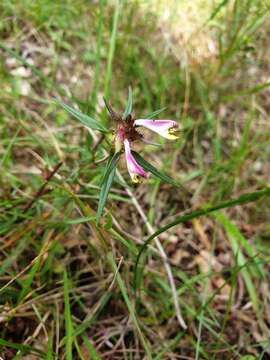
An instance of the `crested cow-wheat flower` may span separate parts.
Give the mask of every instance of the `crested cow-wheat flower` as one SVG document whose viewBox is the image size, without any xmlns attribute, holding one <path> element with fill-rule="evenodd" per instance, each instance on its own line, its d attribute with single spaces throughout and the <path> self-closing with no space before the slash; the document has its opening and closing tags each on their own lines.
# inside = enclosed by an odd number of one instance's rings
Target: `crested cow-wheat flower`
<svg viewBox="0 0 270 360">
<path fill-rule="evenodd" d="M 174 140 L 178 138 L 177 133 L 178 129 L 178 125 L 176 121 L 172 120 L 162 119 L 158 120 L 148 119 L 135 119 L 130 113 L 125 117 L 115 113 L 110 106 L 107 102 L 106 105 L 109 111 L 111 119 L 116 122 L 115 137 L 114 139 L 115 151 L 118 152 L 124 149 L 127 166 L 128 171 L 133 182 L 138 184 L 142 179 L 148 177 L 146 172 L 133 156 L 131 148 L 134 141 L 142 139 L 142 134 L 138 130 L 139 127 L 144 127 L 159 134 L 161 136 L 167 139 Z"/>
<path fill-rule="evenodd" d="M 173 140 L 177 139 L 178 137 L 176 133 L 178 129 L 178 125 L 176 121 L 170 120 L 162 120 L 142 119 L 136 119 L 134 122 L 135 126 L 142 126 L 148 129 L 157 133 L 161 136 L 168 139 Z"/>
<path fill-rule="evenodd" d="M 137 152 L 132 149 L 134 142 L 141 140 L 145 141 L 139 129 L 143 127 L 154 132 L 167 139 L 173 140 L 177 138 L 178 126 L 177 122 L 173 120 L 162 119 L 158 120 L 148 119 L 153 115 L 149 115 L 147 119 L 136 119 L 132 113 L 132 92 L 130 87 L 126 108 L 123 114 L 116 113 L 108 102 L 104 99 L 107 108 L 109 112 L 110 122 L 114 124 L 114 132 L 113 141 L 110 145 L 108 160 L 100 185 L 101 187 L 99 200 L 96 219 L 96 223 L 98 224 L 102 215 L 114 178 L 116 170 L 117 163 L 121 154 L 125 152 L 125 157 L 128 171 L 132 181 L 135 183 L 139 183 L 151 173 L 161 180 L 174 186 L 180 186 L 177 182 L 165 174 L 156 169 L 153 165 L 149 163 Z M 71 115 L 78 119 L 85 126 L 89 129 L 98 131 L 102 133 L 100 141 L 98 141 L 96 147 L 100 145 L 104 139 L 109 140 L 111 129 L 90 116 L 79 111 L 60 101 L 56 100 L 54 101 L 61 106 Z M 161 111 L 155 111 L 156 114 Z"/>
</svg>

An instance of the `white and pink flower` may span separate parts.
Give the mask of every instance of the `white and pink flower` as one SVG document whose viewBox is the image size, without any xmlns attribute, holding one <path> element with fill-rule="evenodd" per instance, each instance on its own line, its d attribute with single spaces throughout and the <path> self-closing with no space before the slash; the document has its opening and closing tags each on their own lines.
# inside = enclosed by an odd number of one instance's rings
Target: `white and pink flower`
<svg viewBox="0 0 270 360">
<path fill-rule="evenodd" d="M 167 120 L 137 119 L 133 117 L 131 113 L 124 118 L 115 114 L 109 105 L 107 104 L 111 117 L 117 124 L 115 131 L 115 136 L 114 140 L 115 152 L 119 152 L 124 146 L 126 160 L 128 171 L 133 182 L 136 183 L 140 183 L 142 179 L 147 177 L 147 173 L 139 163 L 135 159 L 132 153 L 131 148 L 132 143 L 143 138 L 143 136 L 138 130 L 139 127 L 144 127 L 148 129 L 157 133 L 163 137 L 172 140 L 178 139 L 177 133 L 178 129 L 178 125 L 176 121 L 171 120 Z"/>
<path fill-rule="evenodd" d="M 125 154 L 128 171 L 133 182 L 135 183 L 139 183 L 141 180 L 141 178 L 146 178 L 147 176 L 147 174 L 143 169 L 136 161 L 131 152 L 130 142 L 126 139 L 124 141 Z"/>
<path fill-rule="evenodd" d="M 137 119 L 133 122 L 135 126 L 142 126 L 148 129 L 157 133 L 161 136 L 168 139 L 173 140 L 177 139 L 178 137 L 176 133 L 178 129 L 178 125 L 176 121 L 170 120 L 161 120 L 141 119 Z"/>
</svg>

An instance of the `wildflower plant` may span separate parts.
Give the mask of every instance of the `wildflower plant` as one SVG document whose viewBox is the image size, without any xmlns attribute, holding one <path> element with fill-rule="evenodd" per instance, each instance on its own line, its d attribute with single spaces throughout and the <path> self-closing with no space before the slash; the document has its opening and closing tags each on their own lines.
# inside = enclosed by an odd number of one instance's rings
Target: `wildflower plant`
<svg viewBox="0 0 270 360">
<path fill-rule="evenodd" d="M 110 152 L 108 158 L 104 173 L 100 184 L 101 188 L 96 220 L 98 224 L 102 215 L 110 189 L 112 185 L 115 176 L 117 164 L 122 154 L 124 154 L 128 172 L 133 183 L 137 184 L 148 178 L 151 173 L 161 180 L 175 186 L 179 185 L 171 178 L 158 170 L 146 160 L 137 152 L 132 149 L 133 143 L 137 141 L 144 141 L 143 136 L 140 131 L 140 128 L 143 127 L 154 132 L 167 139 L 174 140 L 178 138 L 179 127 L 177 121 L 164 119 L 158 120 L 152 118 L 156 116 L 165 109 L 158 110 L 151 114 L 145 119 L 135 118 L 132 112 L 132 104 L 133 104 L 131 87 L 129 88 L 128 99 L 125 111 L 121 114 L 115 112 L 110 104 L 104 99 L 105 104 L 109 114 L 109 119 L 114 128 L 108 129 L 98 121 L 79 111 L 74 109 L 62 102 L 57 101 L 68 113 L 75 117 L 80 121 L 88 128 L 99 131 L 103 134 L 104 138 L 111 133 L 113 133 Z"/>
</svg>

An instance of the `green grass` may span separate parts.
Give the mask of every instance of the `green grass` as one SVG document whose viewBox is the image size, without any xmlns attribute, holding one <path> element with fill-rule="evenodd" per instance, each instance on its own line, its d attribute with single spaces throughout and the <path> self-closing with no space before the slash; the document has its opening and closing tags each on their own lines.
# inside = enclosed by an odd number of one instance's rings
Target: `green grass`
<svg viewBox="0 0 270 360">
<path fill-rule="evenodd" d="M 269 356 L 270 257 L 269 244 L 269 155 L 270 151 L 269 104 L 269 3 L 262 0 L 195 1 L 171 2 L 118 1 L 52 0 L 23 1 L 3 0 L 0 5 L 0 322 L 0 357 L 7 359 L 24 359 L 31 354 L 40 359 L 166 359 L 179 358 L 202 359 L 263 359 Z M 111 136 L 106 131 L 112 127 L 103 104 L 103 95 L 119 113 L 128 112 L 131 106 L 136 117 L 150 116 L 177 120 L 181 126 L 181 137 L 172 143 L 145 132 L 145 137 L 159 146 L 139 143 L 133 148 L 138 159 L 156 174 L 137 186 L 132 185 L 122 156 L 108 194 L 105 174 L 106 154 L 110 153 Z M 156 236 L 164 248 L 176 287 L 175 292 L 155 242 Z M 177 321 L 175 295 L 178 300 L 187 329 L 183 329 Z M 186 10 L 185 22 L 178 24 Z M 88 131 L 84 125 L 96 128 Z M 104 131 L 104 137 L 96 130 Z"/>
</svg>

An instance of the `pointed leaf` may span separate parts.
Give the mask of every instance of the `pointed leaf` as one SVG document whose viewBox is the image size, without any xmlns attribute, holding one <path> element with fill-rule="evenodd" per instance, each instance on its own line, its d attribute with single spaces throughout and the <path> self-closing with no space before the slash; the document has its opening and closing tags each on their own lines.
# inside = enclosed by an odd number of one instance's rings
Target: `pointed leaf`
<svg viewBox="0 0 270 360">
<path fill-rule="evenodd" d="M 93 129 L 93 130 L 97 130 L 103 132 L 108 132 L 108 131 L 104 126 L 94 119 L 87 115 L 75 109 L 60 101 L 56 100 L 55 102 L 59 105 L 70 114 L 76 118 L 83 124 L 87 127 Z"/>
<path fill-rule="evenodd" d="M 40 355 L 43 359 L 45 357 L 45 353 L 39 349 L 33 347 L 28 345 L 18 343 L 14 343 L 1 338 L 0 339 L 0 344 L 1 348 L 2 346 L 10 348 L 21 351 L 23 353 L 36 353 Z"/>
<path fill-rule="evenodd" d="M 140 285 L 138 283 L 139 273 L 139 267 L 140 259 L 147 249 L 148 246 L 155 237 L 158 236 L 169 229 L 177 225 L 191 220 L 199 217 L 207 215 L 215 211 L 235 206 L 257 201 L 262 198 L 270 195 L 270 188 L 265 188 L 265 189 L 258 191 L 245 194 L 235 199 L 225 201 L 216 205 L 198 209 L 175 218 L 175 220 L 161 227 L 145 241 L 140 250 L 137 256 L 135 264 L 134 275 L 134 288 L 135 294 Z"/>
<path fill-rule="evenodd" d="M 128 89 L 128 99 L 125 111 L 124 111 L 123 116 L 124 120 L 132 111 L 133 99 L 132 94 L 132 90 L 130 86 Z"/>
<path fill-rule="evenodd" d="M 256 250 L 239 229 L 227 216 L 222 213 L 218 211 L 214 213 L 214 216 L 220 224 L 221 223 L 227 233 L 230 240 L 235 254 L 236 254 L 238 249 L 242 246 L 248 256 L 254 260 L 249 266 L 251 270 L 251 273 L 258 277 L 260 276 L 264 276 L 264 270 L 259 258 L 257 258 L 257 254 Z"/>
<path fill-rule="evenodd" d="M 70 300 L 69 294 L 70 292 L 70 282 L 66 271 L 65 270 L 63 275 L 64 295 L 64 309 L 65 329 L 65 336 L 66 334 L 65 341 L 66 359 L 68 360 L 72 360 L 73 336 L 72 338 L 73 329 L 73 325 L 71 313 Z"/>
<path fill-rule="evenodd" d="M 108 177 L 110 174 L 112 170 L 116 165 L 119 159 L 121 153 L 119 152 L 109 157 L 106 168 L 101 181 L 101 186 L 106 180 L 107 182 Z"/>
<path fill-rule="evenodd" d="M 84 335 L 82 336 L 85 347 L 87 349 L 89 356 L 90 359 L 97 360 L 101 360 L 101 358 L 98 353 L 94 346 L 88 338 L 88 337 Z"/>
<path fill-rule="evenodd" d="M 242 235 L 234 224 L 231 223 L 227 217 L 217 211 L 214 214 L 214 216 L 223 226 L 231 243 L 232 250 L 236 260 L 237 265 L 242 269 L 240 270 L 252 303 L 255 310 L 258 310 L 258 300 L 255 287 L 253 281 L 251 274 L 253 271 L 247 266 L 247 262 L 245 257 L 243 253 L 240 248 L 240 240 L 242 241 L 244 239 L 239 239 L 239 235 L 242 236 Z M 254 260 L 257 254 L 253 254 L 253 258 Z"/>
<path fill-rule="evenodd" d="M 164 107 L 162 108 L 157 110 L 151 113 L 150 113 L 143 117 L 145 119 L 152 119 L 156 117 L 158 115 L 165 110 L 166 110 L 166 107 Z"/>
<path fill-rule="evenodd" d="M 133 151 L 132 152 L 132 153 L 135 159 L 143 169 L 150 172 L 157 177 L 163 181 L 163 182 L 171 184 L 171 185 L 179 187 L 180 185 L 166 174 L 162 173 L 158 170 L 152 165 L 140 156 L 137 152 Z"/>
<path fill-rule="evenodd" d="M 110 158 L 107 163 L 106 169 L 104 175 L 100 193 L 98 206 L 96 218 L 96 224 L 98 225 L 104 209 L 108 196 L 110 189 L 112 185 L 116 170 L 116 162 L 114 166 L 111 165 L 112 158 Z"/>
</svg>

